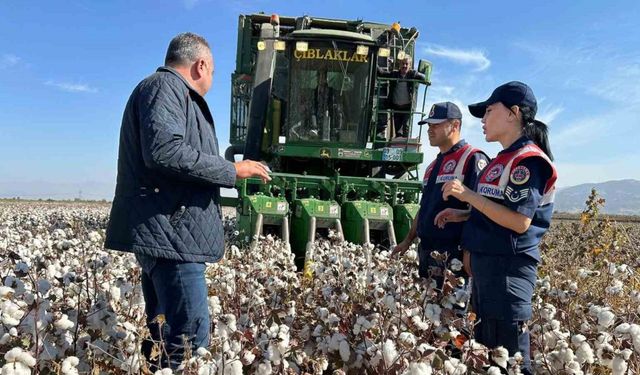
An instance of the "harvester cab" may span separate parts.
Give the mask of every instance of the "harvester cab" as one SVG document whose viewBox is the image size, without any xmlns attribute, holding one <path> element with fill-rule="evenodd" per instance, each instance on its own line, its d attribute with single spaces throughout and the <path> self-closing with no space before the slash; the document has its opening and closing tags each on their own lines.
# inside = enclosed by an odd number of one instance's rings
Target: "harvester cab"
<svg viewBox="0 0 640 375">
<path fill-rule="evenodd" d="M 380 77 L 378 70 L 392 71 L 406 55 L 413 56 L 418 32 L 415 28 L 407 29 L 397 25 L 307 17 L 292 18 L 256 14 L 239 16 L 236 70 L 232 75 L 230 146 L 224 155 L 232 161 L 239 157 L 266 162 L 273 172 L 271 181 L 265 185 L 258 179 L 241 180 L 237 183 L 238 198 L 224 200 L 237 208 L 237 224 L 241 239 L 249 242 L 268 232 L 273 232 L 291 246 L 299 266 L 311 255 L 317 233 L 331 231 L 346 240 L 356 243 L 373 243 L 389 247 L 406 235 L 417 212 L 421 186 L 417 168 L 424 158 L 420 150 L 420 130 L 411 138 L 412 120 L 408 121 L 408 137 L 394 137 L 392 122 L 394 109 L 387 106 L 390 83 L 395 79 Z M 424 116 L 424 98 L 420 112 L 416 110 L 417 87 L 423 87 L 425 97 L 432 65 L 422 60 L 417 67 L 427 78 L 410 86 L 414 91 L 409 117 Z"/>
</svg>

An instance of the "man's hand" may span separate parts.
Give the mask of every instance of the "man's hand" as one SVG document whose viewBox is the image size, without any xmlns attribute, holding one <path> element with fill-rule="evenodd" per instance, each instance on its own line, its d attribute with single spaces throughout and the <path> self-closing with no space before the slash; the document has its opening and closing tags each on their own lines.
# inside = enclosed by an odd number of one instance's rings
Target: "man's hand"
<svg viewBox="0 0 640 375">
<path fill-rule="evenodd" d="M 259 162 L 254 161 L 250 160 L 244 160 L 239 162 L 235 162 L 234 165 L 236 172 L 237 179 L 244 179 L 252 177 L 257 177 L 261 179 L 265 183 L 271 180 L 271 178 L 268 173 L 270 172 L 269 167 Z"/>
<path fill-rule="evenodd" d="M 456 209 L 452 208 L 446 208 L 438 213 L 434 219 L 434 223 L 438 228 L 443 229 L 446 224 L 456 222 L 462 222 L 468 219 L 471 210 Z"/>
<path fill-rule="evenodd" d="M 405 240 L 395 246 L 394 250 L 393 250 L 391 255 L 394 256 L 400 256 L 406 252 L 409 248 L 411 244 L 411 243 Z"/>
</svg>

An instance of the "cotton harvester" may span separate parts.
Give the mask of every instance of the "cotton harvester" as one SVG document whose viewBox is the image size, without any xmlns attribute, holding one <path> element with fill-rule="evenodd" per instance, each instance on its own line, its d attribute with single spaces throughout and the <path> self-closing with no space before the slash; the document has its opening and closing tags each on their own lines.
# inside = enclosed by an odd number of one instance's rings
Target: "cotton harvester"
<svg viewBox="0 0 640 375">
<path fill-rule="evenodd" d="M 302 16 L 298 18 L 254 14 L 239 16 L 236 69 L 232 75 L 230 141 L 225 157 L 232 162 L 238 156 L 267 163 L 273 172 L 269 183 L 264 184 L 257 178 L 237 182 L 238 199 L 224 199 L 224 204 L 237 207 L 237 222 L 240 239 L 248 241 L 268 232 L 276 234 L 290 245 L 299 267 L 318 234 L 332 230 L 347 241 L 391 246 L 406 235 L 417 212 L 421 185 L 417 168 L 424 159 L 420 149 L 420 131 L 416 137 L 394 137 L 393 126 L 385 126 L 393 117 L 393 110 L 385 106 L 391 78 L 378 77 L 378 69 L 392 71 L 406 55 L 414 56 L 418 30 L 403 28 L 397 23 L 393 25 Z M 421 60 L 417 68 L 427 79 L 413 85 L 415 91 L 424 86 L 425 97 L 432 65 Z M 410 115 L 424 116 L 424 98 L 421 111 L 415 111 L 418 94 L 414 92 Z M 409 135 L 413 121 L 409 121 Z"/>
</svg>

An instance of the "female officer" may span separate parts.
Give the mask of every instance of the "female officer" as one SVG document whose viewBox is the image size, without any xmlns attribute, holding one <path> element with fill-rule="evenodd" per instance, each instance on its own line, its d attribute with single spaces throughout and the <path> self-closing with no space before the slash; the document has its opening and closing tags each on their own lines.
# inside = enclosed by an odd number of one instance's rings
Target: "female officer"
<svg viewBox="0 0 640 375">
<path fill-rule="evenodd" d="M 529 350 L 530 340 L 526 323 L 532 316 L 532 298 L 540 255 L 538 246 L 542 237 L 549 227 L 553 208 L 556 174 L 549 145 L 547 125 L 535 119 L 537 102 L 531 88 L 524 83 L 513 81 L 497 87 L 488 100 L 468 106 L 471 114 L 482 119 L 485 137 L 488 142 L 500 142 L 503 148 L 482 173 L 474 189 L 465 186 L 458 180 L 448 182 L 442 187 L 444 200 L 451 196 L 468 203 L 473 207 L 470 213 L 452 209 L 443 210 L 435 218 L 436 225 L 444 226 L 446 222 L 455 222 L 467 220 L 463 230 L 461 245 L 464 250 L 464 263 L 468 273 L 473 275 L 474 309 L 480 321 L 475 329 L 476 340 L 491 348 L 499 346 L 505 347 L 511 356 L 520 351 L 524 359 L 523 373 L 531 373 L 530 354 Z"/>
</svg>

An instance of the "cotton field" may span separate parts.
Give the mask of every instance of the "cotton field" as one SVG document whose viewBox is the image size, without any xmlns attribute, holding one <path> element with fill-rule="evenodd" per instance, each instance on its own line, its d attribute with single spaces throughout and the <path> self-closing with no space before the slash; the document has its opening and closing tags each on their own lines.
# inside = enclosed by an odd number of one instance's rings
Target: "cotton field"
<svg viewBox="0 0 640 375">
<path fill-rule="evenodd" d="M 190 352 L 178 372 L 188 374 L 362 374 L 484 374 L 518 373 L 519 353 L 508 353 L 502 348 L 487 349 L 475 342 L 472 333 L 476 318 L 466 305 L 470 297 L 465 282 L 448 271 L 443 289 L 438 291 L 430 281 L 417 279 L 417 255 L 414 248 L 398 260 L 382 249 L 339 242 L 333 235 L 317 241 L 312 274 L 297 273 L 290 252 L 274 237 L 263 238 L 253 252 L 234 241 L 234 220 L 229 217 L 226 221 L 227 245 L 225 260 L 207 268 L 212 339 L 210 346 Z M 109 205 L 73 203 L 0 202 L 0 365 L 3 374 L 126 374 L 151 373 L 138 349 L 147 332 L 144 323 L 144 304 L 139 283 L 140 271 L 132 255 L 104 250 L 103 245 Z M 532 354 L 537 374 L 640 374 L 640 281 L 638 276 L 640 225 L 601 220 L 597 212 L 603 202 L 593 194 L 580 220 L 556 222 L 544 242 L 533 320 L 528 324 L 532 334 Z M 176 373 L 164 368 L 155 374 Z"/>
</svg>

